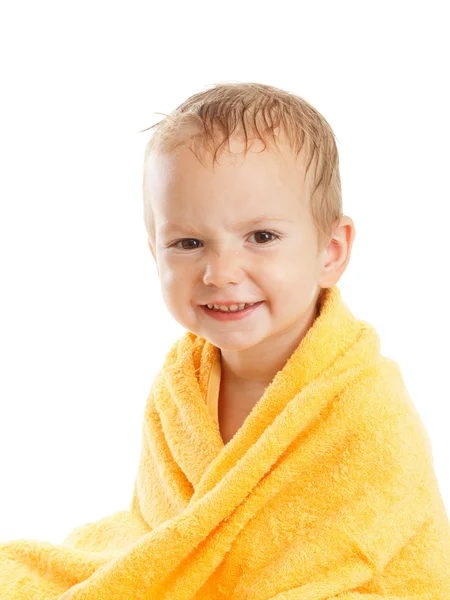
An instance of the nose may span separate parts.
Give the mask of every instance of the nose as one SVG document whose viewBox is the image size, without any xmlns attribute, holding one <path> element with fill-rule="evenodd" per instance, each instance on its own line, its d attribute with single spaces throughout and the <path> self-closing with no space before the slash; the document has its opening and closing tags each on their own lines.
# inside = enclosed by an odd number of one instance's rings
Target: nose
<svg viewBox="0 0 450 600">
<path fill-rule="evenodd" d="M 234 249 L 222 249 L 210 253 L 207 259 L 203 279 L 204 285 L 213 285 L 221 287 L 230 283 L 236 284 L 241 282 L 243 278 L 243 272 L 241 262 L 240 253 Z"/>
</svg>

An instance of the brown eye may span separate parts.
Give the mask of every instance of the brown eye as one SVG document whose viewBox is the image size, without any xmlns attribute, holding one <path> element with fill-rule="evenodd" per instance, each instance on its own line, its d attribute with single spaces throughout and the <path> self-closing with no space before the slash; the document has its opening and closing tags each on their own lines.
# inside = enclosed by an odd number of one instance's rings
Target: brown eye
<svg viewBox="0 0 450 600">
<path fill-rule="evenodd" d="M 278 237 L 277 235 L 269 231 L 258 231 L 254 233 L 255 236 L 259 236 L 259 235 L 263 236 L 263 242 L 272 241 L 272 240 L 273 239 L 277 239 Z M 272 239 L 269 239 L 268 240 L 266 236 L 272 236 L 272 238 Z"/>
<path fill-rule="evenodd" d="M 173 247 L 181 247 L 177 244 L 183 244 L 186 242 L 198 242 L 200 241 L 192 238 L 186 238 L 181 240 L 180 240 L 172 245 Z M 188 246 L 182 245 L 181 248 L 181 249 L 186 250 L 198 249 L 195 246 L 189 245 Z"/>
</svg>

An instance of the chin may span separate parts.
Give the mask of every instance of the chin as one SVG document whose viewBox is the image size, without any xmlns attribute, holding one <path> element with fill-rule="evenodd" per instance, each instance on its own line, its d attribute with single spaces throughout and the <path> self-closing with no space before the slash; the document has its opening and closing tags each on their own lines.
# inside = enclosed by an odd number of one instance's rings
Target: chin
<svg viewBox="0 0 450 600">
<path fill-rule="evenodd" d="M 239 335 L 223 333 L 222 335 L 218 334 L 214 336 L 202 336 L 207 337 L 208 341 L 222 350 L 230 352 L 238 352 L 248 350 L 262 341 L 263 340 L 253 340 L 249 339 L 250 336 L 245 332 L 240 332 Z"/>
</svg>

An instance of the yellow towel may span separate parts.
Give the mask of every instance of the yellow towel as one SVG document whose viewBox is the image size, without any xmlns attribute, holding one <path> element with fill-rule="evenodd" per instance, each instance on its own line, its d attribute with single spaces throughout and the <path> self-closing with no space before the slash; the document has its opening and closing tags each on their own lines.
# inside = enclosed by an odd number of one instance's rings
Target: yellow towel
<svg viewBox="0 0 450 600">
<path fill-rule="evenodd" d="M 47 600 L 70 597 L 76 600 L 325 600 L 450 600 L 450 524 L 435 476 L 430 440 L 407 392 L 397 363 L 381 355 L 378 335 L 371 325 L 352 316 L 335 285 L 319 300 L 319 315 L 283 368 L 277 374 L 232 440 L 224 446 L 217 423 L 218 361 L 219 349 L 203 338 L 187 331 L 172 347 L 154 381 L 145 407 L 141 455 L 130 508 L 76 529 L 59 545 L 37 541 L 17 540 L 0 544 L 0 599 Z"/>
</svg>

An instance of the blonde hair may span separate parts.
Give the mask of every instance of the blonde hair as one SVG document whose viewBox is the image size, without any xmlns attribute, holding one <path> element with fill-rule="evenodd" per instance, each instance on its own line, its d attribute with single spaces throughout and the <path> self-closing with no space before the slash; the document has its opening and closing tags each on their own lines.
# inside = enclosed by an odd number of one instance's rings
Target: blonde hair
<svg viewBox="0 0 450 600">
<path fill-rule="evenodd" d="M 318 248 L 319 252 L 329 243 L 334 226 L 342 216 L 342 199 L 338 152 L 333 131 L 326 119 L 311 105 L 299 96 L 272 86 L 256 83 L 221 83 L 191 96 L 169 114 L 162 113 L 166 118 L 143 131 L 155 129 L 145 148 L 143 186 L 144 208 L 144 220 L 149 239 L 155 239 L 154 223 L 145 167 L 150 154 L 166 154 L 181 145 L 190 147 L 196 156 L 201 161 L 193 147 L 200 146 L 213 154 L 213 168 L 220 148 L 229 141 L 232 135 L 245 140 L 245 155 L 248 150 L 248 133 L 264 143 L 263 151 L 272 140 L 276 148 L 276 132 L 277 128 L 287 136 L 289 146 L 293 149 L 297 156 L 305 145 L 307 166 L 305 172 L 305 181 L 312 162 L 315 167 L 310 186 L 309 204 L 314 224 L 318 232 Z"/>
</svg>

